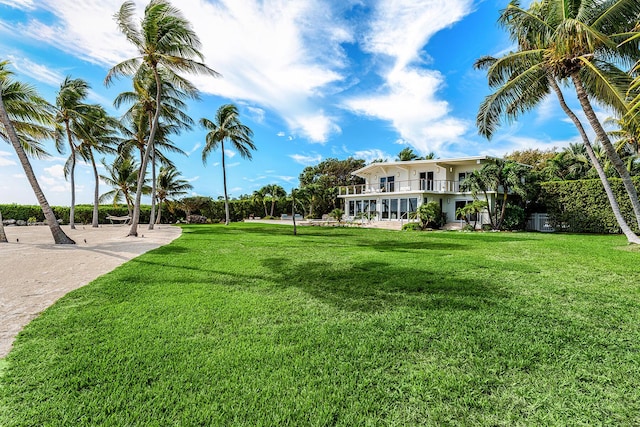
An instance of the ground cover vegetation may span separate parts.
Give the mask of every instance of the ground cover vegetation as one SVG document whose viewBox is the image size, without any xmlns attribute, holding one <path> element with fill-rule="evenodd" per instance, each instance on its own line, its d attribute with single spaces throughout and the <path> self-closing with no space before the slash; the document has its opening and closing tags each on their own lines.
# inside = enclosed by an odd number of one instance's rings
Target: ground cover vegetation
<svg viewBox="0 0 640 427">
<path fill-rule="evenodd" d="M 23 330 L 4 362 L 0 382 L 0 425 L 602 425 L 637 425 L 640 421 L 640 323 L 638 253 L 622 236 L 516 233 L 411 233 L 351 228 L 299 227 L 297 237 L 288 226 L 248 224 L 184 226 L 182 238 L 142 256 L 61 299 Z"/>
</svg>

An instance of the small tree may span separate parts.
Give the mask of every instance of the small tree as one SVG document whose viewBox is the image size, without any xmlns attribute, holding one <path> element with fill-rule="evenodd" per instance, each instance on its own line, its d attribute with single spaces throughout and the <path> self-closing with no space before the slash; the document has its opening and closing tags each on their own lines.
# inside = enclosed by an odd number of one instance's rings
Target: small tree
<svg viewBox="0 0 640 427">
<path fill-rule="evenodd" d="M 329 213 L 329 216 L 339 222 L 341 222 L 343 215 L 344 217 L 344 212 L 342 209 L 338 208 L 336 208 Z"/>
<path fill-rule="evenodd" d="M 430 225 L 437 225 L 437 221 L 441 218 L 442 213 L 440 207 L 438 203 L 432 201 L 432 202 L 425 203 L 418 207 L 416 214 L 420 220 L 422 229 L 426 229 Z"/>
<path fill-rule="evenodd" d="M 473 224 L 473 229 L 476 229 L 477 219 L 480 213 L 488 207 L 487 202 L 479 200 L 474 200 L 473 202 L 469 203 L 462 207 L 456 210 L 456 216 L 461 217 L 464 219 L 467 225 L 471 225 L 470 220 L 470 215 L 476 215 Z"/>
</svg>

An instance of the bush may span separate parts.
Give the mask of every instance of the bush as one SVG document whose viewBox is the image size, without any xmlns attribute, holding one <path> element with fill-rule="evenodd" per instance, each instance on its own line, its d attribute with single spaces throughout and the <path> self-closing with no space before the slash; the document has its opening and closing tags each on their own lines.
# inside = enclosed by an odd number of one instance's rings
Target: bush
<svg viewBox="0 0 640 427">
<path fill-rule="evenodd" d="M 507 203 L 505 211 L 505 216 L 502 224 L 502 228 L 506 230 L 521 230 L 525 228 L 526 218 L 525 210 L 520 206 Z"/>
<path fill-rule="evenodd" d="M 420 223 L 415 222 L 411 222 L 403 225 L 402 230 L 405 231 L 421 231 L 422 229 L 422 227 Z"/>
<path fill-rule="evenodd" d="M 621 233 L 601 182 L 597 180 L 588 180 L 548 182 L 541 184 L 541 197 L 546 207 L 550 222 L 557 231 L 601 233 Z M 628 224 L 637 233 L 638 228 L 630 201 L 621 179 L 611 178 L 609 182 L 620 207 L 621 212 Z M 640 188 L 640 177 L 633 177 L 636 188 Z"/>
<path fill-rule="evenodd" d="M 471 224 L 465 224 L 462 228 L 461 230 L 467 232 L 471 232 L 475 231 L 475 227 Z"/>
</svg>

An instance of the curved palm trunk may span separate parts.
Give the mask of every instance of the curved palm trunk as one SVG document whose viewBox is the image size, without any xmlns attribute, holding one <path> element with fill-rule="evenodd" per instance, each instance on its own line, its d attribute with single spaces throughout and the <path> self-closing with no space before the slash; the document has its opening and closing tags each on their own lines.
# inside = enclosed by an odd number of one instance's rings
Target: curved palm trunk
<svg viewBox="0 0 640 427">
<path fill-rule="evenodd" d="M 155 152 L 154 148 L 151 155 L 152 169 L 152 185 L 151 202 L 151 206 L 150 219 L 148 229 L 153 231 L 154 227 L 154 223 L 156 206 L 156 169 Z"/>
<path fill-rule="evenodd" d="M 588 137 L 579 119 L 568 106 L 565 101 L 564 97 L 559 87 L 554 79 L 549 78 L 550 86 L 555 92 L 563 110 L 573 122 L 580 133 L 588 155 L 600 179 L 615 217 L 623 233 L 626 237 L 629 243 L 640 244 L 640 238 L 631 229 L 622 215 L 619 206 L 603 168 L 596 156 L 591 145 Z"/>
<path fill-rule="evenodd" d="M 5 233 L 2 216 L 2 214 L 0 211 L 0 243 L 7 243 L 8 241 Z"/>
<path fill-rule="evenodd" d="M 99 228 L 99 176 L 95 159 L 91 151 L 89 151 L 90 158 L 93 170 L 95 182 L 94 191 L 94 199 L 92 221 L 92 228 Z"/>
<path fill-rule="evenodd" d="M 228 200 L 227 188 L 226 169 L 225 164 L 224 145 L 224 141 L 221 141 L 222 160 L 223 178 L 223 183 L 225 203 L 225 225 L 229 225 L 230 223 L 229 201 Z"/>
<path fill-rule="evenodd" d="M 75 244 L 75 242 L 64 233 L 56 219 L 53 211 L 47 201 L 37 180 L 27 156 L 19 141 L 19 138 L 7 113 L 2 98 L 2 93 L 0 90 L 0 121 L 4 124 L 6 132 L 17 155 L 39 203 L 49 226 L 56 244 Z"/>
<path fill-rule="evenodd" d="M 582 108 L 605 151 L 619 175 L 630 199 L 639 229 L 640 229 L 640 203 L 637 192 L 630 175 L 624 164 L 615 150 L 606 132 L 599 121 L 587 97 L 587 93 L 577 72 L 574 72 L 571 77 L 577 92 L 578 99 Z"/>
<path fill-rule="evenodd" d="M 141 198 L 145 179 L 147 165 L 154 145 L 154 141 L 158 126 L 160 112 L 161 94 L 161 82 L 160 77 L 156 68 L 153 69 L 156 82 L 156 110 L 154 114 L 148 141 L 140 167 L 140 172 L 138 178 L 135 201 L 134 203 L 130 229 L 128 235 L 136 237 L 139 235 L 137 231 L 139 222 Z"/>
</svg>

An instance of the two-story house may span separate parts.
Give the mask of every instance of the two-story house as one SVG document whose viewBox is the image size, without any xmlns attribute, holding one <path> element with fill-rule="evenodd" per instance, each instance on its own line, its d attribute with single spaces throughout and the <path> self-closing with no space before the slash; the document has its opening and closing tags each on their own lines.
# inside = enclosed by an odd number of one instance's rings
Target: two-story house
<svg viewBox="0 0 640 427">
<path fill-rule="evenodd" d="M 460 190 L 460 184 L 469 173 L 496 159 L 488 156 L 460 158 L 386 162 L 372 163 L 352 173 L 365 179 L 365 184 L 340 187 L 338 196 L 344 200 L 345 216 L 350 219 L 361 218 L 383 221 L 407 221 L 421 204 L 434 201 L 440 205 L 442 212 L 446 214 L 447 221 L 452 222 L 456 220 L 456 210 L 473 201 L 472 192 Z M 495 191 L 488 192 L 490 203 L 493 209 L 497 195 Z M 490 222 L 484 213 L 478 220 L 478 225 Z"/>
</svg>

